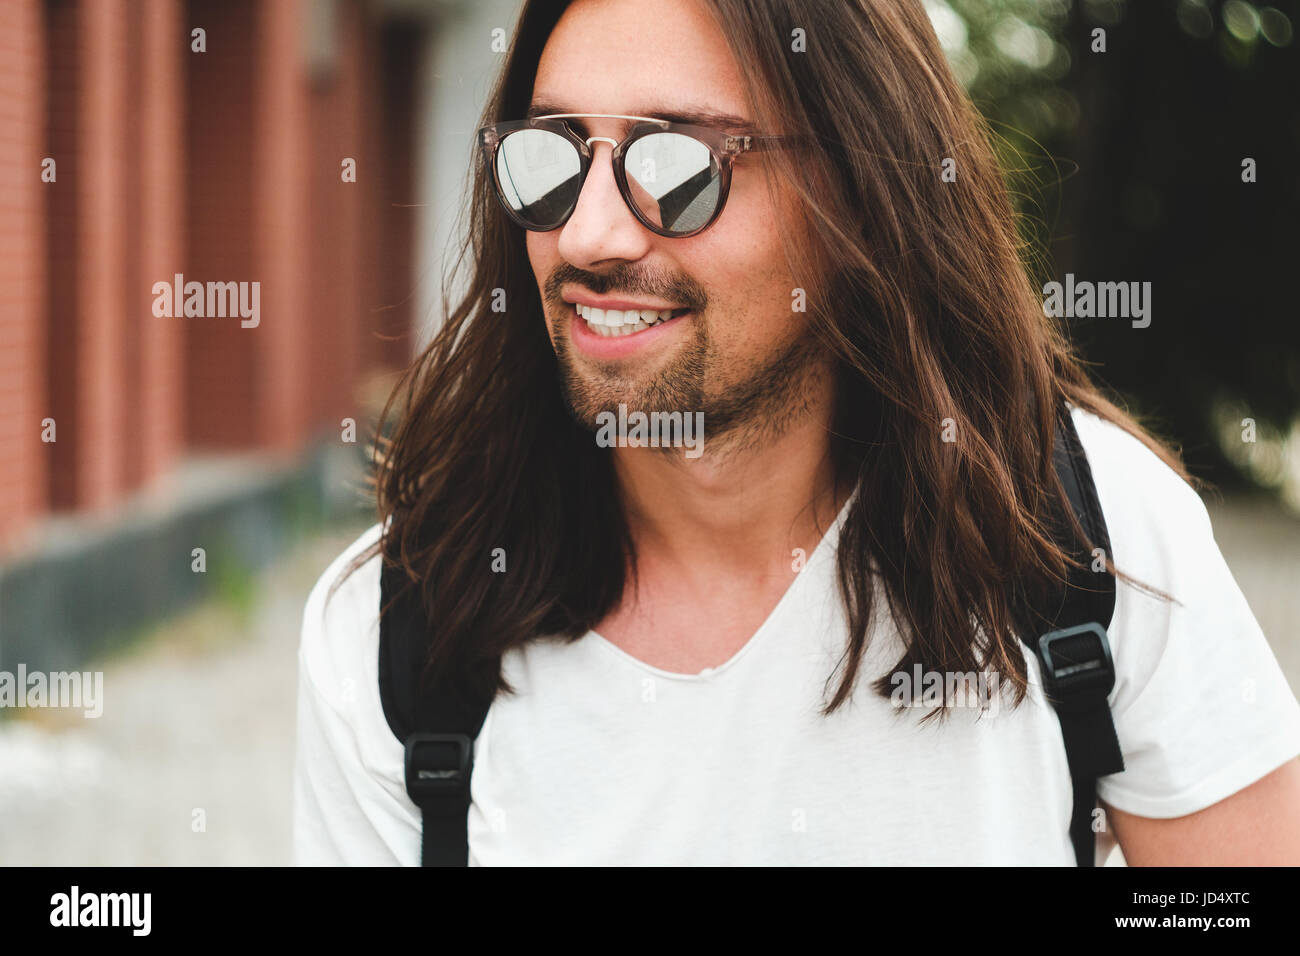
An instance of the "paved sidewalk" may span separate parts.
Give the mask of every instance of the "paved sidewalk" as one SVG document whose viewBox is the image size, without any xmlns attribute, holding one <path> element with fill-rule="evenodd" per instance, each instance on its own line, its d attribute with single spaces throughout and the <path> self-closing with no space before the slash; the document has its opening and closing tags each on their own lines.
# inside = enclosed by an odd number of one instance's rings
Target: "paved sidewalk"
<svg viewBox="0 0 1300 956">
<path fill-rule="evenodd" d="M 363 529 L 358 526 L 305 543 L 261 578 L 262 592 L 247 620 L 230 607 L 208 605 L 171 622 L 145 646 L 113 662 L 105 672 L 104 715 L 95 721 L 55 711 L 33 711 L 0 724 L 0 864 L 121 865 L 281 865 L 290 862 L 290 797 L 296 693 L 296 653 L 303 603 L 311 584 L 334 557 Z M 1300 690 L 1300 520 L 1252 502 L 1210 505 L 1217 538 L 1295 689 Z M 193 830 L 195 810 L 205 813 L 206 830 Z"/>
<path fill-rule="evenodd" d="M 29 711 L 0 725 L 0 865 L 284 865 L 290 862 L 290 792 L 297 685 L 296 655 L 305 596 L 323 569 L 363 528 L 328 534 L 299 547 L 261 578 L 262 589 L 249 615 L 219 604 L 205 605 L 173 621 L 142 646 L 105 668 L 103 715 L 95 720 L 60 711 Z M 205 829 L 195 832 L 196 811 L 202 811 Z"/>
</svg>

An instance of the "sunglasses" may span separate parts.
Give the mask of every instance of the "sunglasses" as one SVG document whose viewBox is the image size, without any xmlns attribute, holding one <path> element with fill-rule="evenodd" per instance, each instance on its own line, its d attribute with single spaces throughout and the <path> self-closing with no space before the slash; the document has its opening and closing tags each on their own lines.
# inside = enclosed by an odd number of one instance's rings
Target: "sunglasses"
<svg viewBox="0 0 1300 956">
<path fill-rule="evenodd" d="M 777 136 L 733 135 L 714 128 L 639 116 L 565 113 L 499 123 L 479 129 L 479 143 L 501 205 L 513 222 L 530 231 L 551 231 L 563 225 L 575 209 L 593 157 L 592 143 L 599 141 L 611 144 L 613 174 L 622 198 L 637 220 L 657 235 L 679 239 L 695 235 L 712 225 L 721 213 L 729 192 L 733 162 L 743 153 L 773 148 L 786 138 Z M 622 142 L 605 137 L 581 137 L 565 120 L 572 118 L 607 118 L 634 121 Z"/>
</svg>

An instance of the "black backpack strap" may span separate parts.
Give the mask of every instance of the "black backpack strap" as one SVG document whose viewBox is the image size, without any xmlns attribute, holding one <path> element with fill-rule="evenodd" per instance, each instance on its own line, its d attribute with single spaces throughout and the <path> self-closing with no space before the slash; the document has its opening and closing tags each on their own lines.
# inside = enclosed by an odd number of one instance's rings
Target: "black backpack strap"
<svg viewBox="0 0 1300 956">
<path fill-rule="evenodd" d="M 1125 769 L 1108 699 L 1116 677 L 1107 633 L 1115 608 L 1115 577 L 1109 570 L 1093 571 L 1094 553 L 1084 550 L 1072 533 L 1066 515 L 1056 514 L 1055 540 L 1084 567 L 1068 569 L 1066 586 L 1049 607 L 1036 609 L 1036 626 L 1022 633 L 1022 639 L 1039 660 L 1045 690 L 1060 720 L 1074 795 L 1069 833 L 1079 867 L 1095 866 L 1095 834 L 1092 828 L 1097 778 Z M 1109 536 L 1087 459 L 1067 407 L 1059 420 L 1054 449 L 1054 463 L 1070 505 L 1094 549 L 1099 548 L 1113 561 Z"/>
<path fill-rule="evenodd" d="M 381 703 L 390 728 L 405 747 L 405 777 L 407 793 L 422 812 L 422 866 L 468 866 L 467 814 L 470 807 L 474 744 L 492 701 L 470 700 L 450 681 L 428 685 L 421 680 L 428 651 L 427 626 L 416 587 L 411 587 L 401 568 L 385 563 L 381 573 L 381 614 L 378 669 Z"/>
</svg>

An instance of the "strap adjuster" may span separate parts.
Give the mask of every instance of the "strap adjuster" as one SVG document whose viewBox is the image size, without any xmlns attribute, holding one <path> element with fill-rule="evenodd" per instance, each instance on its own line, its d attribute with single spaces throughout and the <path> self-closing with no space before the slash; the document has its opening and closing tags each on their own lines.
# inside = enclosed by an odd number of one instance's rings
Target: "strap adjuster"
<svg viewBox="0 0 1300 956">
<path fill-rule="evenodd" d="M 416 804 L 426 811 L 444 809 L 449 813 L 464 812 L 470 801 L 470 783 L 473 765 L 473 741 L 465 734 L 413 733 L 407 737 L 405 745 L 405 776 L 407 793 Z"/>
<path fill-rule="evenodd" d="M 1038 646 L 1045 687 L 1058 710 L 1085 710 L 1105 703 L 1105 699 L 1114 686 L 1116 677 L 1111 650 L 1105 629 L 1096 621 L 1045 633 L 1039 638 Z"/>
</svg>

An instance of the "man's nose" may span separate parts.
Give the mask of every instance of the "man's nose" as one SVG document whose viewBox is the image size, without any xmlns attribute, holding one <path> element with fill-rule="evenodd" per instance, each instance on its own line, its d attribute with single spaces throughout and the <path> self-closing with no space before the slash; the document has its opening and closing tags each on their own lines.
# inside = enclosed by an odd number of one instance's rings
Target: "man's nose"
<svg viewBox="0 0 1300 956">
<path fill-rule="evenodd" d="M 574 211 L 560 231 L 558 250 L 563 258 L 576 267 L 589 269 L 611 260 L 634 261 L 641 258 L 649 251 L 654 235 L 637 220 L 622 198 L 613 173 L 612 154 L 616 141 L 605 137 L 589 137 L 587 144 L 605 144 L 608 148 L 594 145 L 591 165 Z"/>
</svg>

